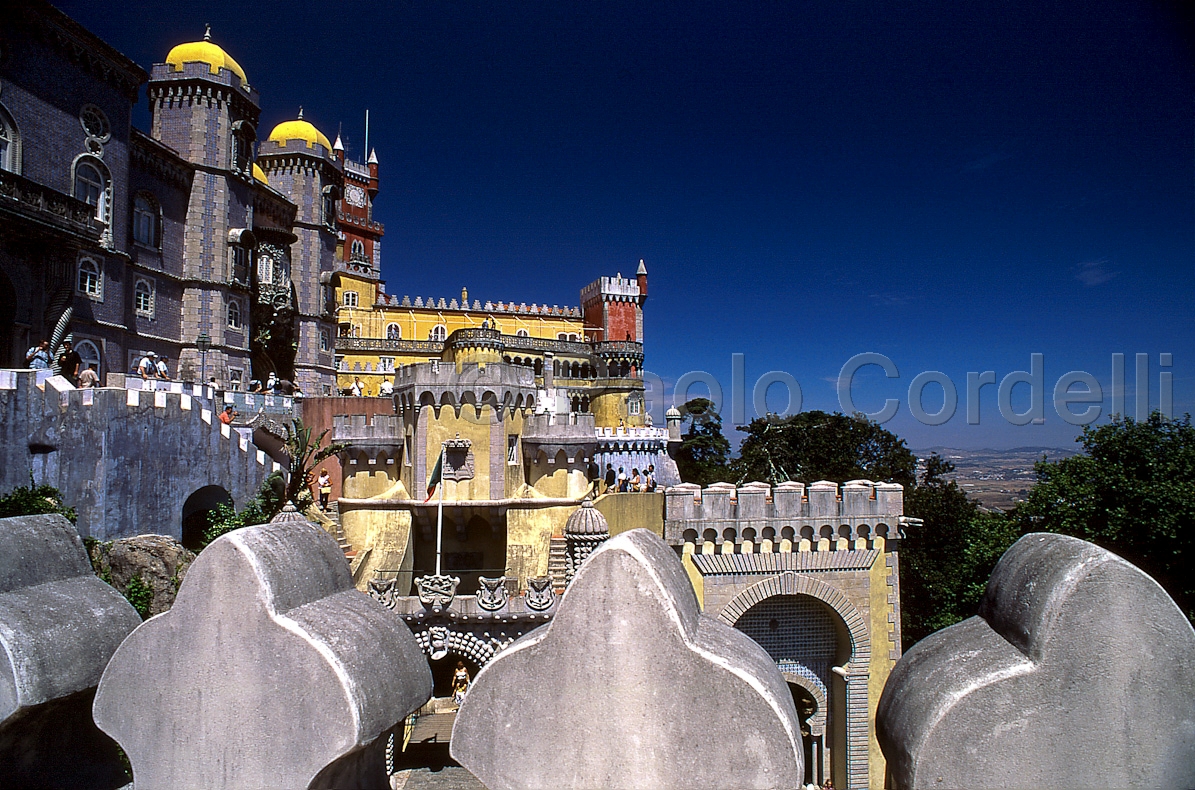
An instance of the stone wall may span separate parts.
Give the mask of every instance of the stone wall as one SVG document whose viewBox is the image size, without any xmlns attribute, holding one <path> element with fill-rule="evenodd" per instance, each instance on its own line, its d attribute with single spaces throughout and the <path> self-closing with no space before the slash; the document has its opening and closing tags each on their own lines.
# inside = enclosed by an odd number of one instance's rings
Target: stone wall
<svg viewBox="0 0 1195 790">
<path fill-rule="evenodd" d="M 181 539 L 187 499 L 201 489 L 217 485 L 240 507 L 254 497 L 265 477 L 278 466 L 253 445 L 250 436 L 220 423 L 202 401 L 187 394 L 109 389 L 76 390 L 62 377 L 46 377 L 34 371 L 0 371 L 0 491 L 29 484 L 30 472 L 38 483 L 58 487 L 66 505 L 77 509 L 79 533 L 106 540 L 153 532 Z"/>
</svg>

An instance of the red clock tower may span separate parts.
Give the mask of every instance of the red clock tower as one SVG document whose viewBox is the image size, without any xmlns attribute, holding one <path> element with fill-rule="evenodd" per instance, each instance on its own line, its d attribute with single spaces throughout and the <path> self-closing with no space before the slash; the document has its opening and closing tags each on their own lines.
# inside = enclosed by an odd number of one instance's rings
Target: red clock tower
<svg viewBox="0 0 1195 790">
<path fill-rule="evenodd" d="M 342 260 L 351 272 L 376 278 L 380 276 L 381 251 L 381 238 L 384 233 L 383 225 L 372 218 L 373 201 L 378 191 L 378 163 L 376 151 L 371 151 L 365 164 L 346 159 L 342 142 L 339 136 L 333 146 L 336 158 L 342 163 L 344 175 L 344 190 L 339 204 L 338 223 Z"/>
</svg>

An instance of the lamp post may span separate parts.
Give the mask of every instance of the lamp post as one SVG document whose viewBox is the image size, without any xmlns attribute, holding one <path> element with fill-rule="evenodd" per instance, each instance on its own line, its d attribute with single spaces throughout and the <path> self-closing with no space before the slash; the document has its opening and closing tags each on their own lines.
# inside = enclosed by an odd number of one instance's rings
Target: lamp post
<svg viewBox="0 0 1195 790">
<path fill-rule="evenodd" d="M 206 386 L 206 354 L 211 346 L 211 341 L 210 336 L 206 333 L 200 333 L 196 340 L 196 347 L 201 355 L 201 386 Z"/>
</svg>

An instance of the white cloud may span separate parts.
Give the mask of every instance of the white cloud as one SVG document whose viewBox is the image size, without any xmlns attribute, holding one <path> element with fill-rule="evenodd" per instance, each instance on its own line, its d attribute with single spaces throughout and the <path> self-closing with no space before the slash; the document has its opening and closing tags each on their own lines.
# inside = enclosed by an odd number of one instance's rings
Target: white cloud
<svg viewBox="0 0 1195 790">
<path fill-rule="evenodd" d="M 1073 269 L 1075 278 L 1088 287 L 1093 287 L 1107 282 L 1115 278 L 1119 273 L 1111 269 L 1110 261 L 1106 258 L 1101 258 L 1078 263 Z"/>
</svg>

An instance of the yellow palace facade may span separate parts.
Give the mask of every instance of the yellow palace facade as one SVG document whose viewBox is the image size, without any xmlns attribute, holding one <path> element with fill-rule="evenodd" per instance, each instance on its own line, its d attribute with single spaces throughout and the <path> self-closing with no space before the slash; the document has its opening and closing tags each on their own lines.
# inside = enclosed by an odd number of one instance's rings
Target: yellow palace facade
<svg viewBox="0 0 1195 790">
<path fill-rule="evenodd" d="M 347 391 L 359 379 L 366 395 L 378 395 L 384 379 L 393 380 L 394 370 L 404 365 L 440 360 L 444 341 L 456 330 L 487 328 L 497 330 L 514 342 L 507 342 L 509 361 L 537 358 L 542 362 L 543 352 L 535 353 L 531 339 L 559 341 L 546 347 L 558 352 L 557 359 L 562 363 L 588 364 L 591 351 L 579 347 L 570 349 L 569 345 L 586 343 L 588 337 L 579 308 L 505 302 L 469 302 L 466 288 L 459 299 L 398 297 L 384 293 L 382 281 L 363 276 L 354 276 L 347 268 L 339 274 L 336 291 L 338 334 L 336 345 L 339 389 Z"/>
</svg>

